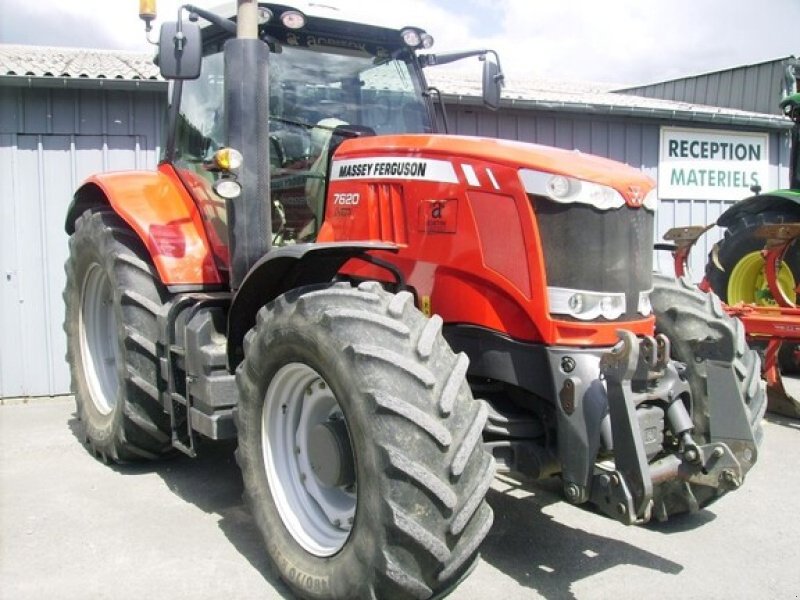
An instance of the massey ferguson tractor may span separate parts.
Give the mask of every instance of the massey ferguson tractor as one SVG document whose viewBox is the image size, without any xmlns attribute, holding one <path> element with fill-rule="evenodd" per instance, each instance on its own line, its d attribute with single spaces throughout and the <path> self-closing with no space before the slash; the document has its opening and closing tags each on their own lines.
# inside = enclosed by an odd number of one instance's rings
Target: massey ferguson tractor
<svg viewBox="0 0 800 600">
<path fill-rule="evenodd" d="M 530 144 L 441 134 L 442 98 L 426 84 L 424 70 L 471 56 L 483 60 L 483 102 L 497 108 L 503 76 L 492 50 L 433 54 L 431 36 L 419 28 L 391 29 L 360 24 L 283 5 L 240 0 L 232 17 L 187 5 L 160 32 L 158 64 L 172 86 L 163 158 L 156 171 L 92 175 L 76 192 L 66 218 L 71 254 L 66 266 L 66 328 L 74 394 L 87 445 L 100 459 L 118 462 L 157 459 L 177 450 L 194 456 L 199 438 L 236 438 L 246 497 L 274 567 L 296 595 L 305 598 L 426 598 L 445 595 L 469 573 L 494 517 L 485 497 L 497 469 L 529 480 L 560 476 L 567 502 L 590 505 L 626 525 L 698 510 L 740 485 L 758 457 L 765 398 L 757 355 L 747 347 L 740 323 L 724 314 L 716 297 L 653 273 L 654 183 L 637 170 L 605 159 Z M 153 3 L 144 1 L 143 16 L 153 19 Z"/>
</svg>

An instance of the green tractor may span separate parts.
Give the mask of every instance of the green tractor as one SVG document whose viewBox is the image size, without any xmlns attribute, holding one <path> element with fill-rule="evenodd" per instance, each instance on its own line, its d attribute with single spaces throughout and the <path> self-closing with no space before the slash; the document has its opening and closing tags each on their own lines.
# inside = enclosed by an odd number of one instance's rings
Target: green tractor
<svg viewBox="0 0 800 600">
<path fill-rule="evenodd" d="M 778 286 L 783 299 L 779 302 L 769 287 L 768 281 L 765 248 L 767 241 L 756 233 L 762 226 L 788 224 L 800 222 L 800 92 L 784 98 L 779 107 L 794 123 L 791 134 L 790 189 L 781 189 L 762 194 L 754 187 L 755 195 L 738 202 L 719 217 L 716 224 L 725 229 L 724 237 L 712 249 L 706 268 L 706 279 L 711 288 L 723 301 L 732 306 L 742 303 L 765 307 L 797 304 L 800 284 L 800 247 L 795 240 L 787 246 L 776 269 Z M 784 341 L 778 359 L 780 371 L 795 374 L 800 373 L 798 361 L 798 344 Z M 770 393 L 770 410 L 796 418 L 800 417 L 800 402 L 781 391 L 779 399 Z M 766 337 L 763 343 L 755 346 L 766 346 Z"/>
<path fill-rule="evenodd" d="M 726 229 L 724 237 L 715 247 L 706 268 L 706 276 L 712 289 L 724 301 L 733 306 L 741 302 L 765 306 L 772 305 L 776 303 L 767 286 L 762 251 L 765 241 L 755 235 L 755 230 L 764 225 L 800 222 L 800 92 L 784 99 L 780 105 L 785 114 L 793 120 L 790 189 L 777 190 L 762 194 L 758 193 L 737 203 L 718 218 L 717 225 Z M 778 282 L 786 297 L 794 303 L 797 299 L 796 287 L 800 282 L 800 249 L 795 243 L 786 251 L 778 275 Z"/>
</svg>

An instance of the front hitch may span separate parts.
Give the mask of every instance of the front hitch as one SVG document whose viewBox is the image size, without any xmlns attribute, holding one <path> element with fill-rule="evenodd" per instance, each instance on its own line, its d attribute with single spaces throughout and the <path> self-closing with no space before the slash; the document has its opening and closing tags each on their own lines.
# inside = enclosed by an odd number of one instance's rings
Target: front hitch
<svg viewBox="0 0 800 600">
<path fill-rule="evenodd" d="M 619 331 L 620 342 L 602 357 L 600 363 L 601 376 L 605 379 L 614 449 L 613 467 L 599 465 L 592 479 L 590 500 L 603 512 L 625 524 L 649 521 L 654 512 L 657 518 L 665 519 L 667 515 L 662 503 L 657 502 L 658 486 L 669 481 L 682 481 L 680 488 L 689 510 L 698 510 L 698 503 L 692 490 L 692 484 L 712 487 L 720 493 L 737 488 L 742 484 L 746 472 L 755 460 L 759 440 L 755 439 L 754 427 L 747 415 L 742 392 L 738 386 L 733 364 L 707 359 L 707 368 L 710 397 L 709 417 L 711 425 L 710 442 L 699 444 L 692 437 L 693 424 L 683 400 L 690 392 L 675 363 L 669 359 L 669 340 L 664 336 L 638 338 L 630 331 Z M 676 451 L 649 463 L 636 410 L 647 401 L 666 402 L 666 424 L 677 443 Z"/>
</svg>

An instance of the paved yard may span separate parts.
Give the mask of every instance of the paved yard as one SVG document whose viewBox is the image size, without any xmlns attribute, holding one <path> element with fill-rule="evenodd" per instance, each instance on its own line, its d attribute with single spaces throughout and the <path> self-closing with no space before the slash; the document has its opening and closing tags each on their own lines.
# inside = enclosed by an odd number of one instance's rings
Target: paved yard
<svg viewBox="0 0 800 600">
<path fill-rule="evenodd" d="M 127 598 L 287 598 L 287 591 L 269 570 L 253 523 L 241 500 L 242 485 L 230 445 L 205 447 L 200 459 L 179 458 L 144 466 L 108 467 L 91 458 L 75 437 L 74 405 L 70 397 L 0 405 L 0 596 L 3 600 Z M 498 479 L 488 497 L 496 513 L 495 524 L 483 547 L 483 561 L 451 597 L 456 599 L 665 598 L 673 599 L 800 598 L 800 423 L 770 418 L 766 425 L 766 439 L 759 464 L 752 470 L 743 488 L 694 516 L 645 527 L 628 527 L 560 501 L 556 485 L 521 486 L 510 480 Z"/>
</svg>

